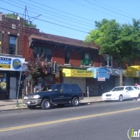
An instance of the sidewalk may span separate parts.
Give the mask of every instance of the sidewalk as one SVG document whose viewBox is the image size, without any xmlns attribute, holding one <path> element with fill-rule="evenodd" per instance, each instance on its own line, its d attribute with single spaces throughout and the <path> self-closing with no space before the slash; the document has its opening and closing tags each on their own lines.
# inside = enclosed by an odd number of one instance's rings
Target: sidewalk
<svg viewBox="0 0 140 140">
<path fill-rule="evenodd" d="M 26 105 L 24 103 L 23 105 L 23 101 L 24 100 L 20 99 L 18 101 L 18 106 L 16 106 L 16 102 L 17 100 L 15 99 L 13 100 L 0 100 L 0 111 L 6 111 L 15 110 L 28 109 Z M 87 98 L 89 97 L 84 97 L 84 100 L 81 100 L 80 103 L 85 103 L 89 104 L 95 102 L 101 102 L 102 101 L 101 96 L 94 96 L 96 97 L 91 97 Z"/>
</svg>

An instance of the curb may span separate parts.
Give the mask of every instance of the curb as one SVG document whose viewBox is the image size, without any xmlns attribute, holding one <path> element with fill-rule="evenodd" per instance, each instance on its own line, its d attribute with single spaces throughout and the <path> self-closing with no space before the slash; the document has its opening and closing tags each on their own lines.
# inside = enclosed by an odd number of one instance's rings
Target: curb
<svg viewBox="0 0 140 140">
<path fill-rule="evenodd" d="M 4 111 L 8 111 L 19 110 L 24 110 L 29 108 L 26 107 L 13 107 L 15 108 L 2 109 L 0 109 L 0 112 Z M 84 102 L 80 102 L 80 104 L 86 104 L 91 105 L 89 104 L 102 102 L 104 101 L 86 101 Z M 5 106 L 7 105 L 2 105 Z"/>
</svg>

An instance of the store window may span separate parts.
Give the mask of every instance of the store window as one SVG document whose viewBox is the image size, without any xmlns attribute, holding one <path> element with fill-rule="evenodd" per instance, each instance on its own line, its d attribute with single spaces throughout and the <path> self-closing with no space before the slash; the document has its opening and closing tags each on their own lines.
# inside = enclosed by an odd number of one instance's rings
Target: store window
<svg viewBox="0 0 140 140">
<path fill-rule="evenodd" d="M 9 54 L 15 54 L 15 52 L 17 44 L 17 36 L 12 36 L 11 34 L 9 37 Z"/>
<path fill-rule="evenodd" d="M 0 92 L 6 92 L 7 84 L 7 75 L 4 73 L 0 73 Z"/>
</svg>

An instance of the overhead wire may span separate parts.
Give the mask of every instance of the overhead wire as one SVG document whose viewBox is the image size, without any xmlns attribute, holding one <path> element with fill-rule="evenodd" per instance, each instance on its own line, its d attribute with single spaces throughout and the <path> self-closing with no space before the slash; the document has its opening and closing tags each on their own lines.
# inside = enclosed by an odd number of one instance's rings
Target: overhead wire
<svg viewBox="0 0 140 140">
<path fill-rule="evenodd" d="M 122 14 L 113 10 L 99 5 L 95 3 L 91 2 L 87 0 L 85 0 L 86 2 L 90 4 L 95 5 L 101 8 L 109 11 L 120 15 L 128 18 L 132 18 L 132 17 Z"/>
<path fill-rule="evenodd" d="M 81 28 L 80 27 L 81 26 L 77 26 L 73 25 L 72 26 L 76 27 L 80 28 L 78 29 L 66 26 L 62 25 L 59 24 L 59 25 L 56 23 L 52 23 L 54 22 L 46 21 L 49 23 L 57 25 L 63 27 L 76 30 L 77 31 L 81 31 L 81 29 L 84 29 L 85 28 Z M 11 4 L 14 6 L 21 8 L 23 8 L 19 6 L 14 4 L 10 3 Z M 91 30 L 90 29 L 86 29 L 84 30 L 88 30 L 88 32 L 84 31 L 81 32 L 83 32 L 87 33 Z M 45 21 L 45 20 L 37 18 L 39 19 L 36 20 L 44 21 Z M 65 23 L 64 21 L 63 23 Z M 70 25 L 72 24 L 68 24 Z M 3 0 L 1 0 L 1 1 L 2 1 Z M 6 3 L 7 3 L 7 2 L 6 1 Z M 66 22 L 66 24 L 67 24 L 67 23 Z"/>
<path fill-rule="evenodd" d="M 81 21 L 77 23 L 80 23 L 80 25 L 78 25 L 78 26 L 73 24 L 73 25 L 64 21 L 63 20 L 63 24 L 68 24 L 72 26 L 73 26 L 87 30 L 90 30 L 79 26 L 82 25 L 86 25 L 86 27 L 94 27 L 92 26 L 94 25 L 90 26 L 89 24 L 85 24 Z M 59 20 L 56 19 L 56 18 L 48 17 L 50 18 L 48 19 L 56 20 L 54 21 L 62 22 L 62 18 Z M 29 12 L 34 13 L 39 14 L 30 10 L 27 11 L 31 11 Z M 48 18 L 47 16 L 44 16 L 44 14 L 42 15 L 47 18 Z M 74 21 L 75 22 L 77 22 L 76 18 Z M 72 20 L 68 18 L 68 21 Z M 45 13 L 47 12 L 42 11 Z M 30 7 L 31 6 L 27 7 L 30 8 Z M 24 5 L 23 3 L 22 5 Z M 33 9 L 35 9 L 34 7 Z M 39 9 L 38 11 L 40 11 Z M 56 17 L 56 15 L 54 16 Z M 20 2 L 20 4 L 21 4 L 21 3 Z M 32 4 L 32 6 L 33 6 L 33 5 Z M 42 10 L 43 10 L 43 9 L 42 8 Z M 45 9 L 44 8 L 44 10 L 45 10 Z"/>
<path fill-rule="evenodd" d="M 81 32 L 86 33 L 87 33 L 89 32 L 78 29 L 66 26 L 52 22 L 46 20 L 40 19 L 38 18 L 39 21 L 43 21 L 44 22 L 49 23 L 62 27 L 70 29 Z M 3 8 L 0 7 L 0 9 L 2 9 L 10 11 L 14 13 L 15 13 L 15 12 L 15 11 L 10 10 Z M 18 14 L 21 15 L 23 14 L 16 12 Z"/>
<path fill-rule="evenodd" d="M 84 17 L 78 16 L 74 14 L 69 13 L 61 10 L 59 10 L 55 8 L 53 8 L 49 6 L 42 4 L 32 0 L 29 0 L 27 1 L 31 1 L 39 5 L 41 5 L 45 7 L 46 8 L 47 7 L 56 11 L 58 11 L 64 14 L 70 15 L 75 17 L 88 21 L 86 20 L 93 22 L 94 22 L 94 20 L 90 20 L 90 19 Z M 20 0 L 20 1 L 21 1 L 22 0 Z"/>
<path fill-rule="evenodd" d="M 63 16 L 63 18 L 67 18 L 68 21 L 73 20 L 75 22 L 82 22 L 79 24 L 80 25 L 85 25 L 87 24 L 83 24 L 83 22 L 84 20 L 93 22 L 92 20 L 87 19 L 86 18 L 75 15 L 61 10 L 59 10 L 43 4 L 32 0 L 27 0 L 33 3 L 28 3 L 24 1 L 24 2 L 21 0 L 17 1 L 19 2 L 15 1 L 17 2 L 14 1 L 14 5 L 13 3 L 10 3 L 10 4 L 23 9 L 24 8 L 18 5 L 15 4 L 18 4 L 20 1 L 20 5 L 24 5 L 25 4 L 30 5 L 28 6 L 33 8 L 31 9 L 40 9 L 37 11 L 42 11 L 43 9 L 43 13 L 51 12 L 49 14 L 49 15 L 54 14 L 58 14 L 57 15 L 57 16 L 55 15 L 55 18 L 56 17 L 60 16 L 62 17 Z M 55 25 L 63 28 L 63 27 L 68 29 L 73 30 L 80 32 L 82 32 L 87 34 L 90 32 L 88 31 L 83 31 L 86 30 L 90 30 L 88 29 L 82 28 L 82 27 L 79 29 L 76 28 L 81 26 L 76 26 L 72 24 L 65 22 L 63 22 L 63 23 L 59 20 L 55 19 L 51 17 L 47 17 L 44 13 L 43 16 L 44 17 L 49 18 L 49 20 L 44 20 L 46 19 L 37 18 L 37 20 L 47 23 Z M 125 14 L 120 14 L 117 12 L 113 12 L 115 11 L 111 9 L 111 10 L 100 5 L 89 1 L 90 0 L 84 0 L 85 2 L 90 4 L 91 5 L 95 5 L 103 9 L 105 9 L 109 11 L 120 15 L 120 16 L 124 16 L 126 18 L 131 18 L 128 16 L 123 15 Z M 69 0 L 83 6 L 87 8 L 89 8 L 93 10 L 99 11 L 103 13 L 103 11 L 101 11 L 92 7 L 90 7 L 86 5 L 73 0 Z M 57 23 L 55 23 L 51 21 L 50 20 L 54 20 L 62 23 L 59 24 Z M 42 7 L 48 8 L 52 10 L 55 10 L 53 11 L 48 11 L 50 10 L 44 11 L 47 10 Z M 31 10 L 27 10 L 31 12 L 32 13 L 36 13 L 36 14 L 38 13 Z M 9 3 L 9 2 L 1 0 L 0 1 L 7 3 Z M 69 18 L 68 15 L 70 15 L 74 18 Z M 66 16 L 62 15 L 62 16 L 60 14 L 61 13 L 65 14 Z M 79 19 L 81 20 L 80 21 L 79 20 L 75 19 L 75 17 Z M 73 27 L 68 27 L 70 26 L 75 26 Z M 14 0 L 9 0 L 12 1 Z M 58 11 L 57 13 L 55 12 Z M 63 25 L 66 24 L 68 25 Z M 34 2 L 34 6 L 33 4 Z M 13 12 L 15 12 L 14 10 Z M 58 13 L 59 11 L 60 13 Z M 105 12 L 104 14 L 106 14 Z M 109 13 L 108 15 L 110 15 Z M 32 18 L 31 16 L 30 18 Z M 121 17 L 120 19 L 122 19 Z M 88 25 L 87 27 L 89 27 Z M 36 4 L 38 5 L 35 5 Z M 21 16 L 21 13 L 20 14 Z"/>
<path fill-rule="evenodd" d="M 94 8 L 86 5 L 73 0 L 70 0 L 70 1 L 75 3 L 84 7 L 87 7 L 95 11 L 95 9 L 97 13 L 97 11 L 103 14 L 113 16 L 111 17 L 116 17 L 116 18 L 124 20 L 125 19 L 111 14 L 109 14 L 105 12 Z M 129 17 L 124 17 L 127 18 Z"/>
<path fill-rule="evenodd" d="M 31 4 L 21 0 L 20 0 L 17 2 L 16 3 L 22 2 L 22 5 L 27 4 L 28 4 L 29 9 L 32 5 L 32 9 L 37 9 L 39 11 L 43 11 L 43 16 L 45 17 L 47 16 L 44 16 L 44 13 L 48 13 L 49 11 L 49 15 L 55 15 L 55 17 L 61 17 L 61 20 L 65 18 L 69 21 L 71 21 L 71 20 L 75 22 L 78 22 L 79 20 L 80 24 L 91 26 L 91 24 L 93 28 L 93 24 L 94 21 L 91 22 L 93 23 L 88 23 L 90 22 L 86 20 L 87 21 L 83 21 L 83 18 L 80 18 L 80 20 L 75 18 L 76 17 L 73 18 L 68 15 L 67 16 L 61 15 L 63 14 L 58 14 L 58 12 L 50 11 L 47 9 L 47 10 L 41 7 L 40 7 L 39 7 L 39 3 L 38 6 Z M 27 10 L 31 12 L 33 11 L 29 10 Z M 66 12 L 62 13 L 64 14 Z M 42 9 L 38 9 L 40 8 L 41 8 Z M 85 23 L 87 24 L 82 24 Z M 10 0 L 12 1 L 14 0 Z"/>
<path fill-rule="evenodd" d="M 130 13 L 124 12 L 126 11 L 122 11 L 118 9 L 116 9 L 116 8 L 103 3 L 96 0 L 93 0 L 102 5 L 104 5 L 111 8 L 112 9 L 121 13 L 125 13 L 126 15 L 130 15 L 134 17 L 136 17 Z M 139 18 L 138 16 L 137 18 Z"/>
</svg>

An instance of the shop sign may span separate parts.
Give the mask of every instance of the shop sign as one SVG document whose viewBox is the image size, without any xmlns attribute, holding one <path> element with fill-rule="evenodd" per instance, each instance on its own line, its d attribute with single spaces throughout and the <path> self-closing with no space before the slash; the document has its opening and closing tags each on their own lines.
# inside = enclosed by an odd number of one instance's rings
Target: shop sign
<svg viewBox="0 0 140 140">
<path fill-rule="evenodd" d="M 74 69 L 63 69 L 63 73 L 64 77 L 93 77 L 93 75 L 94 75 L 92 71 L 82 70 L 78 69 L 80 70 Z"/>
<path fill-rule="evenodd" d="M 104 77 L 105 79 L 109 79 L 110 77 L 110 70 L 106 69 L 108 68 L 100 67 L 91 67 L 86 70 L 90 71 L 93 71 L 94 73 L 94 78 L 99 78 L 97 77 L 101 78 L 99 77 Z"/>
<path fill-rule="evenodd" d="M 23 65 L 25 61 L 25 59 L 23 58 L 12 57 L 4 56 L 0 56 L 0 70 L 4 70 L 15 71 L 19 71 L 23 70 Z"/>
<path fill-rule="evenodd" d="M 140 77 L 140 66 L 131 66 L 127 68 L 125 72 L 125 77 L 136 77 L 136 78 Z"/>
</svg>

